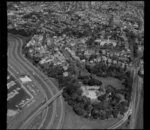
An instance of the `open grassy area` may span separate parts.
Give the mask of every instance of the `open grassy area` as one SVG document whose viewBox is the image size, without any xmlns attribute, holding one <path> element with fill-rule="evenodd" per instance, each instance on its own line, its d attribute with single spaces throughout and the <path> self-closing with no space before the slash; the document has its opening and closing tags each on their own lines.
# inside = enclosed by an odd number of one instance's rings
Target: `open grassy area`
<svg viewBox="0 0 150 130">
<path fill-rule="evenodd" d="M 65 102 L 65 107 L 66 109 L 65 114 L 65 118 L 64 122 L 63 129 L 103 129 L 109 126 L 111 126 L 111 124 L 118 121 L 120 119 L 116 119 L 100 120 L 91 120 L 81 117 L 74 113 L 71 107 Z"/>
<path fill-rule="evenodd" d="M 122 88 L 122 85 L 120 80 L 116 78 L 110 77 L 105 78 L 101 77 L 100 76 L 99 80 L 102 81 L 103 85 L 106 86 L 110 84 L 110 85 L 114 86 L 114 87 L 119 89 Z"/>
</svg>

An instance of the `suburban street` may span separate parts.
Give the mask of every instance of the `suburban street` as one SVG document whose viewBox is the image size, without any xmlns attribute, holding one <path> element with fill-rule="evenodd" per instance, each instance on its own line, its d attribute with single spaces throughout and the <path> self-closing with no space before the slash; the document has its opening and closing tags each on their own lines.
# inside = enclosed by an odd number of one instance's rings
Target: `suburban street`
<svg viewBox="0 0 150 130">
<path fill-rule="evenodd" d="M 22 52 L 22 47 L 23 41 L 19 38 L 13 37 L 9 38 L 10 45 L 8 51 L 8 63 L 15 68 L 16 71 L 17 69 L 17 74 L 26 74 L 30 76 L 36 83 L 37 81 L 37 87 L 40 87 L 41 92 L 45 93 L 45 97 L 47 101 L 50 100 L 48 103 L 50 103 L 57 98 L 53 98 L 55 97 L 59 97 L 57 99 L 53 104 L 52 102 L 53 107 L 53 111 L 52 111 L 47 108 L 47 113 L 45 118 L 40 127 L 47 129 L 51 128 L 53 124 L 54 121 L 57 121 L 57 124 L 54 126 L 52 127 L 54 128 L 60 129 L 62 127 L 64 115 L 64 108 L 62 96 L 57 96 L 60 92 L 52 82 L 52 81 L 48 79 L 45 75 L 32 65 L 28 60 L 24 58 L 21 52 Z M 41 108 L 41 107 L 37 110 L 35 110 L 35 111 L 24 123 L 20 128 L 25 128 L 31 123 L 31 119 L 36 117 L 36 115 L 40 112 Z M 49 104 L 43 104 L 42 108 L 43 110 Z M 50 116 L 51 114 L 52 112 L 52 116 Z M 43 107 L 44 105 L 45 107 Z"/>
</svg>

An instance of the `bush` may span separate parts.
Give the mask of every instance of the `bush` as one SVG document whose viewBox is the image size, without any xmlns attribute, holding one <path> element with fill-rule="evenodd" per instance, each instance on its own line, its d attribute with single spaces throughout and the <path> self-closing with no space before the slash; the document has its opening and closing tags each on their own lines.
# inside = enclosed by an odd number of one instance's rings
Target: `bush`
<svg viewBox="0 0 150 130">
<path fill-rule="evenodd" d="M 92 78 L 88 81 L 88 85 L 93 86 L 94 85 L 98 85 L 98 86 L 102 85 L 102 82 L 93 78 Z"/>
<path fill-rule="evenodd" d="M 94 107 L 91 111 L 91 115 L 94 119 L 98 119 L 100 116 L 99 109 L 95 108 Z"/>
<path fill-rule="evenodd" d="M 83 106 L 82 108 L 81 104 L 76 104 L 73 108 L 74 112 L 80 116 L 85 116 L 86 115 L 86 111 L 84 111 Z"/>
<path fill-rule="evenodd" d="M 98 96 L 98 101 L 99 99 L 102 103 L 106 98 L 106 94 L 105 94 L 101 96 Z"/>
<path fill-rule="evenodd" d="M 112 114 L 115 119 L 116 117 L 117 119 L 117 117 L 119 113 L 119 111 L 115 109 L 112 111 Z"/>
</svg>

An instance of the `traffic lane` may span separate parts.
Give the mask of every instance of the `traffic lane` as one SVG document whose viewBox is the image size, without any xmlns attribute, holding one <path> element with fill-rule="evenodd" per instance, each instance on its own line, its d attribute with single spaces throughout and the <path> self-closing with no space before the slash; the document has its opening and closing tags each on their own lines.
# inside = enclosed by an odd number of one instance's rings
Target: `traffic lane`
<svg viewBox="0 0 150 130">
<path fill-rule="evenodd" d="M 133 110 L 131 117 L 130 124 L 130 128 L 132 128 L 133 130 L 134 127 L 136 115 L 138 101 L 139 99 L 139 93 L 138 89 L 139 85 L 138 82 L 137 70 L 138 69 L 134 68 L 134 78 L 133 82 L 132 95 L 132 105 L 133 103 L 132 112 Z"/>
<path fill-rule="evenodd" d="M 64 120 L 65 119 L 65 112 L 64 111 L 65 110 L 65 107 L 64 104 L 61 105 L 61 107 L 58 106 L 57 110 L 58 109 L 58 111 L 56 115 L 56 117 L 52 126 L 52 129 L 62 129 L 63 126 Z M 61 97 L 62 95 L 60 95 L 60 97 L 57 98 L 59 98 L 62 99 L 62 97 Z M 63 100 L 60 101 L 63 102 Z M 57 103 L 60 104 L 60 102 Z M 59 101 L 59 99 L 57 99 Z M 48 126 L 47 128 L 49 128 Z M 63 106 L 62 106 L 63 105 Z M 62 108 L 61 108 L 62 107 Z"/>
<path fill-rule="evenodd" d="M 24 120 L 26 120 L 29 116 L 35 112 L 35 110 L 33 111 L 31 111 L 30 115 L 25 118 Z M 35 108 L 35 109 L 39 108 L 42 104 L 41 105 Z M 50 115 L 50 111 L 49 114 L 50 118 L 51 116 Z M 22 69 L 21 68 L 21 70 L 22 70 Z M 47 99 L 47 96 L 46 97 Z"/>
<path fill-rule="evenodd" d="M 50 123 L 49 121 L 49 118 L 51 117 L 47 116 L 47 118 L 43 124 L 43 126 L 40 129 L 53 129 L 53 123 L 55 122 L 56 118 L 58 118 L 60 120 L 61 116 L 60 116 L 62 112 L 61 111 L 62 108 L 61 107 L 60 99 L 58 99 L 59 97 L 55 101 L 57 103 L 57 108 L 56 109 L 57 109 L 57 113 L 55 114 L 55 116 L 54 116 L 54 121 Z M 58 121 L 57 123 L 56 126 L 58 126 Z M 56 117 L 56 115 L 58 116 Z M 49 106 L 48 106 L 49 107 Z M 48 115 L 48 114 L 47 115 Z"/>
<path fill-rule="evenodd" d="M 142 82 L 138 76 L 136 76 L 136 81 L 134 82 L 136 82 L 135 86 L 136 90 L 135 93 L 135 97 L 134 101 L 135 99 L 134 106 L 134 111 L 131 119 L 131 123 L 130 128 L 133 128 L 134 129 L 136 124 L 136 120 L 139 120 L 137 119 L 139 108 L 139 107 L 144 106 L 140 104 L 141 99 L 142 95 L 141 97 L 141 89 L 142 91 L 141 87 L 142 89 L 141 85 L 142 86 L 141 82 Z"/>
<path fill-rule="evenodd" d="M 43 76 L 43 75 L 42 74 L 42 76 Z M 61 102 L 62 102 L 62 101 L 61 100 Z"/>
<path fill-rule="evenodd" d="M 59 95 L 63 92 L 61 91 L 60 90 L 57 94 L 50 99 L 36 111 L 30 118 L 31 119 L 32 119 L 42 111 L 48 106 L 50 105 L 48 104 L 54 103 L 52 102 L 56 100 L 55 99 L 59 96 L 61 96 Z M 53 122 L 52 120 L 50 123 L 50 127 Z M 55 118 L 55 113 L 53 117 Z"/>
<path fill-rule="evenodd" d="M 106 128 L 109 129 L 115 129 L 121 126 L 128 118 L 128 117 L 131 113 L 131 108 L 132 106 L 130 104 L 129 110 L 125 113 L 124 117 L 120 120 L 121 121 L 115 122 L 116 123 L 111 126 L 112 127 Z"/>
<path fill-rule="evenodd" d="M 63 105 L 63 101 L 61 97 L 61 103 L 62 105 L 60 106 L 63 106 L 62 109 L 64 106 Z M 64 112 L 61 112 L 61 118 L 63 118 L 63 116 Z M 62 123 L 63 122 L 59 123 L 61 126 L 62 128 Z M 63 108 L 62 111 L 64 111 Z M 43 78 L 45 78 L 44 76 Z M 22 49 L 22 48 L 21 47 L 21 49 Z M 20 53 L 20 52 L 19 51 L 19 53 Z M 43 75 L 42 74 L 42 76 L 43 76 Z M 47 82 L 47 79 L 46 80 Z M 48 80 L 49 82 L 49 79 Z M 50 83 L 51 83 L 51 82 L 50 81 Z M 58 126 L 58 128 L 59 128 L 59 127 Z"/>
<path fill-rule="evenodd" d="M 28 111 L 25 115 L 24 118 L 19 120 L 18 122 L 19 123 L 15 125 L 18 125 L 13 127 L 18 128 L 22 125 L 20 124 L 23 124 L 24 120 L 26 120 L 34 111 L 35 113 L 35 110 L 39 108 L 42 104 L 40 106 L 40 103 L 37 107 L 37 105 L 33 107 L 35 108 L 29 111 L 31 112 Z M 9 128 L 13 128 L 11 126 L 11 124 L 10 122 Z M 14 74 L 15 76 L 15 73 Z M 22 115 L 22 114 L 21 113 L 21 115 Z"/>
<path fill-rule="evenodd" d="M 135 92 L 136 91 L 134 85 L 135 87 L 136 75 L 136 71 L 133 70 L 132 72 L 133 78 L 133 82 L 132 87 L 133 89 L 131 97 L 131 102 L 127 112 L 125 114 L 123 118 L 112 126 L 107 129 L 115 129 L 122 125 L 128 118 L 130 114 L 131 115 L 132 114 L 133 116 L 132 112 L 133 113 L 134 104 L 135 100 L 135 95 L 136 97 Z"/>
<path fill-rule="evenodd" d="M 46 90 L 46 92 L 47 92 L 47 91 Z"/>
<path fill-rule="evenodd" d="M 14 50 L 11 49 L 15 47 L 13 47 L 9 49 L 9 53 L 11 57 L 9 57 L 9 63 L 10 61 L 12 65 L 13 63 L 13 67 L 14 65 L 16 69 L 20 71 L 20 73 L 25 74 L 27 73 L 26 68 L 22 66 L 21 62 L 20 64 L 18 59 L 17 61 L 15 57 L 14 59 L 14 53 L 13 55 L 14 51 Z M 48 99 L 48 97 L 51 97 L 49 96 L 51 95 L 47 94 L 47 90 L 44 90 L 44 88 L 39 86 L 39 84 L 38 83 L 34 81 L 35 84 L 40 90 L 43 94 L 44 96 L 45 94 L 45 98 Z M 10 45 L 12 45 L 12 46 L 16 43 Z"/>
<path fill-rule="evenodd" d="M 143 129 L 143 98 L 141 98 L 139 102 L 139 108 L 138 106 L 137 114 L 136 121 L 134 129 Z"/>
<path fill-rule="evenodd" d="M 62 109 L 64 106 L 63 105 L 63 101 L 61 97 L 61 103 L 62 105 L 60 106 L 63 106 Z M 49 83 L 52 83 L 49 79 L 46 78 L 46 81 L 50 81 Z M 61 118 L 63 118 L 63 116 L 64 112 L 61 113 Z M 46 77 L 44 76 L 42 75 L 44 79 Z M 62 111 L 64 111 L 63 109 Z M 19 43 L 19 45 L 20 45 L 20 44 Z M 21 49 L 22 49 L 22 48 L 21 47 Z M 20 52 L 19 51 L 19 53 L 20 53 Z M 61 123 L 60 122 L 60 124 L 61 124 Z"/>
<path fill-rule="evenodd" d="M 33 76 L 31 75 L 32 73 L 32 69 L 31 71 L 32 68 L 29 69 L 29 67 L 25 66 L 29 64 L 27 64 L 25 65 L 22 59 L 19 57 L 20 56 L 15 53 L 14 58 L 21 64 L 22 68 L 24 68 L 30 75 L 30 76 L 34 78 L 32 79 L 34 79 L 39 82 L 37 83 L 41 85 L 40 86 L 44 89 L 46 94 L 48 98 L 51 98 L 53 95 L 52 91 L 49 89 L 48 88 L 49 86 L 44 83 L 41 78 L 36 75 L 36 74 Z M 18 46 L 14 47 L 17 48 L 17 47 Z"/>
<path fill-rule="evenodd" d="M 52 85 L 51 89 L 56 93 L 58 91 L 54 84 L 53 85 L 52 81 L 42 74 L 42 72 L 39 72 L 41 71 L 36 68 L 34 67 L 36 66 L 34 66 L 25 58 L 24 57 L 21 52 L 22 52 L 22 46 L 21 45 L 23 44 L 18 44 L 17 51 L 18 55 L 16 55 L 16 57 L 19 56 L 19 60 L 22 62 L 27 63 L 24 65 L 28 65 L 28 67 L 29 65 L 28 70 L 32 70 L 30 71 L 32 75 L 34 73 L 36 72 L 46 83 L 46 84 L 50 84 L 51 87 Z M 36 75 L 37 76 L 35 73 L 34 76 Z"/>
<path fill-rule="evenodd" d="M 10 61 L 8 61 L 8 65 L 7 68 L 8 70 L 11 69 L 13 73 L 17 74 L 16 75 L 17 77 L 20 73 L 20 71 L 18 71 L 18 69 L 10 64 Z"/>
</svg>

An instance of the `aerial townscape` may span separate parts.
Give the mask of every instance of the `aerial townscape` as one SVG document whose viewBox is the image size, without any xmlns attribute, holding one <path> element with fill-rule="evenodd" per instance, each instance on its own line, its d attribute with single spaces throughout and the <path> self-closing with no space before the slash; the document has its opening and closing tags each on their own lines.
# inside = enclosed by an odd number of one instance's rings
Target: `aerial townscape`
<svg viewBox="0 0 150 130">
<path fill-rule="evenodd" d="M 7 99 L 7 129 L 143 129 L 143 94 L 144 62 L 143 54 L 144 52 L 144 1 L 69 1 L 46 2 L 42 1 L 37 2 L 25 1 L 19 2 L 7 2 L 7 6 L 8 52 L 7 87 L 8 92 Z"/>
</svg>

